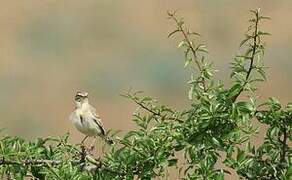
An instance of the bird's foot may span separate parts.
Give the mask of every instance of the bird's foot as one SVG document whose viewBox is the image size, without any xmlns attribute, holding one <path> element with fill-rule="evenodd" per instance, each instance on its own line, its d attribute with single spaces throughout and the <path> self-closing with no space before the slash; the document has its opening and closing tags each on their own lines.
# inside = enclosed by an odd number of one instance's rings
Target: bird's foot
<svg viewBox="0 0 292 180">
<path fill-rule="evenodd" d="M 78 143 L 74 145 L 81 147 L 85 145 L 84 144 L 80 143 Z"/>
<path fill-rule="evenodd" d="M 90 152 L 94 150 L 95 148 L 94 144 L 93 146 L 92 144 L 89 149 Z"/>
<path fill-rule="evenodd" d="M 83 144 L 80 144 L 81 151 L 84 155 L 85 154 L 93 155 L 92 151 L 94 150 L 94 147 L 90 147 L 90 148 Z"/>
</svg>

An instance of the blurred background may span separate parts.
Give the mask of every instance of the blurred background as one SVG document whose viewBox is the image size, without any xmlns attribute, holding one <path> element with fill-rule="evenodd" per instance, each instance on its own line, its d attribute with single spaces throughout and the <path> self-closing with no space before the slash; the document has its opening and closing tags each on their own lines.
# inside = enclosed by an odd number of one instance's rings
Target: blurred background
<svg viewBox="0 0 292 180">
<path fill-rule="evenodd" d="M 217 74 L 217 79 L 222 79 L 228 86 L 230 73 L 229 64 L 238 51 L 238 46 L 247 27 L 250 14 L 248 10 L 261 7 L 263 14 L 272 17 L 272 21 L 265 22 L 261 28 L 273 35 L 266 38 L 267 48 L 265 59 L 265 64 L 270 67 L 268 71 L 268 81 L 259 85 L 258 95 L 263 99 L 275 95 L 283 104 L 292 99 L 291 89 L 292 85 L 292 50 L 292 0 L 246 0 L 242 1 L 236 0 L 147 0 L 142 1 L 132 0 L 115 1 L 111 0 L 41 0 L 1 1 L 0 12 L 0 125 L 9 135 L 19 135 L 29 139 L 37 137 L 54 136 L 62 135 L 67 132 L 72 133 L 72 141 L 76 142 L 81 140 L 84 136 L 75 130 L 68 117 L 73 109 L 73 97 L 77 90 L 87 90 L 90 94 L 91 102 L 98 110 L 106 128 L 128 130 L 134 127 L 130 117 L 135 109 L 135 105 L 119 95 L 126 92 L 130 86 L 137 90 L 143 90 L 148 95 L 155 97 L 162 103 L 178 109 L 182 108 L 188 104 L 187 93 L 188 87 L 187 82 L 190 76 L 190 72 L 184 69 L 183 55 L 181 51 L 176 48 L 176 40 L 166 38 L 168 33 L 175 29 L 174 24 L 166 18 L 166 10 L 178 10 L 179 16 L 183 17 L 190 28 L 202 34 L 202 41 L 208 45 L 209 52 L 208 59 L 214 62 L 215 68 L 219 70 Z"/>
</svg>

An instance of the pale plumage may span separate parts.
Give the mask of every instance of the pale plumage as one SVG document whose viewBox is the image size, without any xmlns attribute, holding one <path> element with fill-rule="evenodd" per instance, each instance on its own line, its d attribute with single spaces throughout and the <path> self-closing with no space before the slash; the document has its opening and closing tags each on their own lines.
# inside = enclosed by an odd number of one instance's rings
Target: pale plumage
<svg viewBox="0 0 292 180">
<path fill-rule="evenodd" d="M 112 142 L 113 141 L 106 137 L 106 135 L 105 130 L 101 121 L 101 119 L 94 108 L 89 104 L 88 97 L 88 93 L 84 92 L 77 92 L 76 96 L 75 97 L 75 109 L 70 116 L 70 118 L 72 121 L 74 125 L 79 131 L 87 136 L 98 136 L 102 138 L 111 144 Z"/>
</svg>

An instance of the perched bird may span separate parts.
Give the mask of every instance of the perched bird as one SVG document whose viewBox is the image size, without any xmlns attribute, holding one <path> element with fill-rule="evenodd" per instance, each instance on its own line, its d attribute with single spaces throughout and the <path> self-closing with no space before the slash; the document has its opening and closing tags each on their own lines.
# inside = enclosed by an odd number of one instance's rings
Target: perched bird
<svg viewBox="0 0 292 180">
<path fill-rule="evenodd" d="M 89 137 L 96 137 L 98 136 L 105 140 L 108 144 L 113 144 L 113 140 L 112 140 L 106 136 L 106 133 L 100 118 L 98 114 L 96 112 L 95 108 L 93 107 L 89 104 L 88 94 L 89 93 L 85 92 L 78 91 L 75 96 L 74 101 L 75 105 L 75 109 L 70 116 L 70 118 L 77 129 L 78 130 L 85 135 L 86 135 L 84 139 L 83 139 L 81 143 L 83 144 L 85 140 Z"/>
</svg>

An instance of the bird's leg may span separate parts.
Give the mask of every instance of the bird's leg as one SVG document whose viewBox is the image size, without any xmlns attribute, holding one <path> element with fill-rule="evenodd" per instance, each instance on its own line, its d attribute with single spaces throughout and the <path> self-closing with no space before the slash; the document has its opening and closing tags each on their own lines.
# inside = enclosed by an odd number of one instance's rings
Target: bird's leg
<svg viewBox="0 0 292 180">
<path fill-rule="evenodd" d="M 90 149 L 90 151 L 94 150 L 95 146 L 94 145 L 96 141 L 96 137 L 94 137 L 94 139 L 91 144 Z"/>
<path fill-rule="evenodd" d="M 87 136 L 85 136 L 81 142 L 81 145 L 84 145 L 85 140 L 89 137 Z"/>
<path fill-rule="evenodd" d="M 90 153 L 91 149 L 92 148 L 87 148 L 85 144 L 84 144 L 86 139 L 90 136 L 85 136 L 81 142 L 81 148 Z"/>
</svg>

